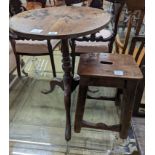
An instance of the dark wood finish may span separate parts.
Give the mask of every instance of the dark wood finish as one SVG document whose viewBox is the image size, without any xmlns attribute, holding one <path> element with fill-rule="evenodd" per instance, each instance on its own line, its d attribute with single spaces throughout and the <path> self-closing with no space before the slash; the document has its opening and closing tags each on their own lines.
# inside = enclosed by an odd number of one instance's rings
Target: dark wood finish
<svg viewBox="0 0 155 155">
<path fill-rule="evenodd" d="M 133 113 L 133 116 L 139 116 L 144 117 L 145 116 L 145 112 L 139 112 L 140 107 L 141 108 L 145 109 L 145 104 L 144 103 L 142 104 L 141 102 L 144 91 L 145 85 L 145 67 L 141 68 L 143 75 L 144 78 L 138 83 L 136 95 L 134 96 L 136 96 L 135 101 Z"/>
<path fill-rule="evenodd" d="M 134 132 L 135 137 L 137 142 L 138 148 L 138 152 L 139 150 L 140 155 L 145 155 L 145 118 L 143 118 L 133 117 L 132 120 L 132 128 Z"/>
<path fill-rule="evenodd" d="M 144 77 L 143 76 L 133 57 L 129 55 L 107 54 L 109 53 L 94 53 L 94 55 L 90 54 L 84 54 L 80 56 L 80 60 L 78 69 L 78 73 L 80 76 L 80 84 L 78 98 L 76 111 L 75 118 L 75 132 L 80 132 L 81 128 L 82 127 L 86 127 L 100 129 L 115 131 L 119 131 L 120 133 L 120 137 L 124 139 L 127 137 L 128 130 L 130 123 L 132 112 L 134 105 L 134 99 L 137 85 L 138 81 L 142 79 Z M 109 126 L 103 123 L 98 123 L 96 124 L 84 121 L 83 122 L 83 118 L 86 96 L 87 98 L 87 89 L 85 89 L 89 86 L 99 86 L 112 87 L 121 88 L 123 91 L 123 101 L 121 105 L 121 116 L 120 120 L 121 124 L 119 125 L 115 125 Z M 117 71 L 123 71 L 124 74 L 120 75 L 116 75 Z"/>
<path fill-rule="evenodd" d="M 10 40 L 10 41 L 12 48 L 13 51 L 15 55 L 16 61 L 17 71 L 18 77 L 21 77 L 20 66 L 20 59 L 19 55 L 16 54 L 15 49 L 15 41 L 14 40 Z"/>
<path fill-rule="evenodd" d="M 88 86 L 84 84 L 84 82 L 80 79 L 79 91 L 78 96 L 79 96 L 78 99 L 76 107 L 75 120 L 74 128 L 75 132 L 79 133 L 81 129 L 83 116 L 84 115 L 85 103 L 86 98 L 87 94 Z"/>
<path fill-rule="evenodd" d="M 115 101 L 117 99 L 114 97 L 104 97 L 102 96 L 98 97 L 94 97 L 87 95 L 87 99 L 93 99 L 98 100 L 102 100 Z"/>
<path fill-rule="evenodd" d="M 128 8 L 130 11 L 137 10 L 145 10 L 145 0 L 137 0 L 135 4 L 135 1 L 133 0 L 125 0 L 126 3 Z"/>
<path fill-rule="evenodd" d="M 16 68 L 16 61 L 15 56 L 11 47 L 11 44 L 9 44 L 9 75 L 11 75 L 14 71 Z"/>
<path fill-rule="evenodd" d="M 42 92 L 43 94 L 47 94 L 51 93 L 54 89 L 56 85 L 59 86 L 63 91 L 64 89 L 64 87 L 63 80 L 59 78 L 55 78 L 51 81 L 50 82 L 50 89 L 48 90 L 43 90 Z"/>
<path fill-rule="evenodd" d="M 68 6 L 71 6 L 73 4 L 80 3 L 88 0 L 65 0 L 65 4 Z"/>
<path fill-rule="evenodd" d="M 26 11 L 26 8 L 23 6 L 21 1 L 19 0 L 9 0 L 9 14 L 12 18 L 12 16 L 19 13 L 23 11 Z"/>
<path fill-rule="evenodd" d="M 58 86 L 63 90 L 64 90 L 64 86 L 63 79 L 61 78 L 55 78 L 51 81 L 50 82 L 50 89 L 48 90 L 43 90 L 42 93 L 47 94 L 51 93 L 55 88 L 56 84 Z M 79 83 L 79 77 L 76 77 L 72 79 L 71 92 L 73 92 L 75 90 Z"/>
<path fill-rule="evenodd" d="M 105 13 L 101 10 L 92 8 L 76 7 L 68 7 L 64 6 L 62 7 L 57 7 L 40 9 L 24 12 L 15 16 L 10 19 L 10 30 L 19 36 L 28 38 L 41 40 L 46 39 L 48 40 L 53 39 L 61 39 L 62 65 L 64 72 L 63 81 L 64 97 L 64 101 L 66 112 L 66 128 L 65 137 L 67 141 L 70 140 L 71 136 L 70 111 L 71 99 L 71 93 L 75 88 L 79 81 L 75 81 L 71 73 L 72 65 L 71 67 L 68 43 L 69 38 L 79 37 L 83 35 L 87 35 L 92 33 L 96 33 L 98 31 L 102 29 L 107 25 L 110 20 L 111 16 L 107 13 Z M 32 33 L 31 30 L 36 29 L 36 24 L 38 28 L 44 30 L 38 34 L 36 33 Z M 58 32 L 54 33 L 47 34 L 50 32 Z M 60 86 L 63 83 L 60 81 Z M 53 85 L 51 81 L 52 88 Z M 94 20 L 96 21 L 94 24 Z"/>
<path fill-rule="evenodd" d="M 84 3 L 81 5 L 86 6 L 84 5 L 88 6 L 95 8 L 98 8 L 103 9 L 103 0 L 65 0 L 65 4 L 68 6 L 72 6 L 71 5 L 83 2 Z M 85 4 L 84 2 L 87 2 L 89 4 L 87 5 Z"/>
<path fill-rule="evenodd" d="M 50 57 L 52 69 L 53 71 L 53 77 L 56 77 L 56 72 L 54 60 L 53 52 L 53 48 L 51 44 L 50 40 L 47 40 L 47 43 Z"/>
<path fill-rule="evenodd" d="M 71 68 L 69 52 L 68 41 L 67 39 L 62 39 L 61 45 L 62 59 L 62 63 L 63 63 L 62 67 L 64 71 L 63 84 L 64 82 L 64 100 L 66 112 L 66 129 L 65 134 L 66 140 L 70 140 L 71 138 L 71 125 L 70 114 L 71 98 L 71 91 L 72 79 Z"/>
<path fill-rule="evenodd" d="M 36 52 L 32 51 L 33 52 L 28 53 L 21 51 L 16 50 L 16 45 L 17 43 L 18 45 L 17 40 L 30 40 L 30 38 L 22 37 L 10 30 L 9 37 L 12 48 L 15 55 L 16 60 L 17 68 L 18 77 L 21 77 L 21 71 L 20 67 L 21 69 L 20 55 L 38 56 L 47 55 L 51 56 L 50 57 L 53 74 L 53 77 L 56 77 L 56 73 L 55 66 L 54 62 L 53 51 L 56 46 L 54 47 L 53 48 L 49 39 L 47 40 L 47 44 L 48 52 L 41 51 L 40 53 L 40 51 Z M 9 8 L 10 14 L 10 16 L 14 16 L 12 18 L 17 14 L 21 12 L 26 11 L 26 8 L 23 7 L 21 1 L 19 0 L 10 0 Z M 23 72 L 26 76 L 27 74 L 27 72 L 26 74 L 24 70 Z"/>
<path fill-rule="evenodd" d="M 80 59 L 80 64 L 78 68 L 78 72 L 81 78 L 81 76 L 83 76 L 91 79 L 91 75 L 92 76 L 97 80 L 98 77 L 107 77 L 106 82 L 106 83 L 110 84 L 110 81 L 113 79 L 120 80 L 120 84 L 121 82 L 120 78 L 121 79 L 137 79 L 142 78 L 142 74 L 137 65 L 135 61 L 133 61 L 133 57 L 131 55 L 117 54 L 99 53 L 94 53 L 94 55 L 86 54 L 84 56 L 82 55 Z M 121 76 L 119 75 L 115 75 L 114 72 L 116 70 L 122 70 L 124 73 L 125 74 Z M 101 82 L 99 80 L 95 82 L 98 84 Z M 95 81 L 91 82 L 91 80 L 90 79 L 90 84 L 93 83 Z M 119 83 L 119 81 L 116 82 Z M 114 81 L 113 83 L 115 83 Z"/>
<path fill-rule="evenodd" d="M 84 127 L 98 129 L 107 130 L 119 132 L 121 127 L 121 125 L 120 124 L 114 125 L 107 125 L 103 123 L 93 123 L 82 120 L 82 122 L 81 126 Z"/>
<path fill-rule="evenodd" d="M 130 126 L 130 123 L 132 115 L 134 105 L 135 93 L 136 93 L 137 81 L 133 81 L 129 80 L 130 81 L 127 81 L 123 89 L 123 100 L 121 104 L 121 118 L 120 116 L 121 124 L 120 137 L 124 139 L 126 139 L 128 135 L 128 130 Z"/>
</svg>

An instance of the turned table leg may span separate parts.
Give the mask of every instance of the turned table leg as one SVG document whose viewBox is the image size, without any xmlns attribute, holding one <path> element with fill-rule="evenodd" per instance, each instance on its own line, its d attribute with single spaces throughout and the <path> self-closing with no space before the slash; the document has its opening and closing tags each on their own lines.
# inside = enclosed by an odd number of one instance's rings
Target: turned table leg
<svg viewBox="0 0 155 155">
<path fill-rule="evenodd" d="M 126 83 L 126 87 L 123 90 L 123 102 L 121 104 L 121 125 L 120 138 L 125 139 L 127 138 L 128 134 L 128 130 L 130 126 L 130 123 L 132 115 L 134 104 L 135 95 L 136 91 L 137 81 L 133 81 L 135 80 L 131 81 L 127 81 Z"/>
<path fill-rule="evenodd" d="M 55 78 L 54 80 L 50 81 L 50 90 L 46 90 L 42 91 L 42 93 L 47 94 L 53 91 L 56 85 L 57 85 L 62 88 L 63 91 L 64 89 L 64 101 L 66 113 L 66 125 L 65 138 L 68 142 L 71 138 L 71 125 L 70 114 L 71 98 L 71 94 L 76 88 L 76 87 L 79 83 L 79 77 L 73 79 L 73 77 L 71 71 L 72 69 L 70 57 L 68 43 L 68 39 L 62 39 L 61 43 L 62 61 L 62 68 L 64 72 L 63 79 L 61 79 Z"/>
<path fill-rule="evenodd" d="M 66 127 L 65 134 L 65 138 L 68 142 L 71 138 L 71 127 L 70 112 L 71 100 L 72 84 L 72 80 L 73 78 L 71 72 L 71 62 L 69 53 L 68 40 L 66 39 L 62 39 L 61 43 L 62 43 L 61 49 L 62 55 L 62 67 L 64 71 L 63 81 L 64 85 L 64 101 L 66 112 Z"/>
</svg>

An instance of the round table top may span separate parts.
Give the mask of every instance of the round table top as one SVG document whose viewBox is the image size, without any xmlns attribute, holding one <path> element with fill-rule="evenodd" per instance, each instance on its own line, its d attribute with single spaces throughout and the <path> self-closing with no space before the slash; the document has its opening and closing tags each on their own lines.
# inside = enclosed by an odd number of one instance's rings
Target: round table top
<svg viewBox="0 0 155 155">
<path fill-rule="evenodd" d="M 9 27 L 11 31 L 22 37 L 24 37 L 32 39 L 61 39 L 74 38 L 94 33 L 102 29 L 109 23 L 111 19 L 111 15 L 110 14 L 103 11 L 103 10 L 87 7 L 64 6 L 60 7 L 45 8 L 27 11 L 20 13 L 10 18 Z"/>
</svg>

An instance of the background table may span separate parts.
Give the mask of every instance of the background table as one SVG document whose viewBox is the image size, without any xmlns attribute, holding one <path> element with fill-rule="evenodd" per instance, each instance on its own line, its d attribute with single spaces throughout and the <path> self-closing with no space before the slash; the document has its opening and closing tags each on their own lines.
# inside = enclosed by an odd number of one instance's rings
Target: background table
<svg viewBox="0 0 155 155">
<path fill-rule="evenodd" d="M 16 15 L 10 19 L 9 27 L 11 31 L 18 35 L 22 37 L 26 37 L 27 39 L 40 40 L 61 39 L 62 64 L 62 67 L 64 71 L 63 81 L 64 95 L 64 101 L 66 112 L 66 129 L 65 136 L 66 140 L 70 140 L 71 136 L 71 128 L 70 115 L 71 95 L 74 81 L 71 72 L 72 67 L 71 65 L 69 53 L 68 40 L 70 38 L 74 38 L 94 33 L 102 29 L 109 23 L 111 18 L 110 14 L 106 13 L 102 10 L 92 8 L 88 7 L 74 7 L 65 6 L 61 7 L 56 7 L 40 9 L 32 10 L 21 13 Z"/>
</svg>

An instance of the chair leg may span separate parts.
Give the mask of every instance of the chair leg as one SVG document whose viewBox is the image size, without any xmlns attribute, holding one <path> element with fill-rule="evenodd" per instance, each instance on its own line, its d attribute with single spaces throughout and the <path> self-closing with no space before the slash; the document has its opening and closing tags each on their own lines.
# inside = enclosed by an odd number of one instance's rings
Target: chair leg
<svg viewBox="0 0 155 155">
<path fill-rule="evenodd" d="M 48 49 L 50 57 L 52 69 L 53 73 L 53 77 L 56 77 L 56 73 L 54 59 L 52 46 L 50 42 L 50 40 L 47 40 Z"/>
<path fill-rule="evenodd" d="M 112 53 L 113 47 L 114 39 L 110 41 L 109 46 L 109 51 L 107 52 Z"/>
<path fill-rule="evenodd" d="M 74 77 L 74 75 L 75 63 L 75 61 L 76 57 L 74 53 L 72 53 L 72 73 Z"/>
<path fill-rule="evenodd" d="M 16 58 L 17 71 L 18 77 L 21 77 L 20 64 L 20 56 L 16 54 L 15 56 Z"/>
<path fill-rule="evenodd" d="M 115 53 L 119 54 L 119 48 L 117 43 L 116 42 L 115 40 Z"/>
<path fill-rule="evenodd" d="M 18 77 L 21 77 L 20 64 L 21 66 L 20 59 L 20 55 L 17 54 L 15 46 L 15 40 L 11 39 L 10 40 L 10 44 L 11 42 L 12 49 L 14 53 L 16 60 L 17 71 Z"/>
<path fill-rule="evenodd" d="M 51 54 L 51 51 L 49 55 L 50 55 L 51 64 L 53 73 L 53 77 L 56 77 L 56 72 L 54 60 L 53 51 Z"/>
<path fill-rule="evenodd" d="M 141 104 L 141 100 L 143 95 L 145 84 L 145 79 L 142 80 L 142 82 L 141 80 L 137 86 L 137 89 L 135 97 L 135 101 L 134 105 L 133 116 L 139 116 L 140 115 L 139 110 Z"/>
<path fill-rule="evenodd" d="M 23 67 L 25 66 L 25 63 L 23 59 L 20 60 L 21 65 L 21 69 L 22 67 L 21 71 L 25 76 L 29 76 L 28 75 L 27 71 L 26 73 Z"/>
<path fill-rule="evenodd" d="M 80 85 L 79 88 L 78 100 L 77 103 L 75 117 L 75 121 L 74 128 L 75 132 L 79 133 L 81 129 L 81 125 L 83 118 L 84 111 L 85 107 L 86 96 L 87 94 L 88 86 L 82 85 Z"/>
</svg>

